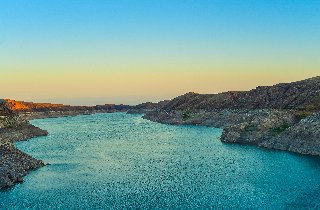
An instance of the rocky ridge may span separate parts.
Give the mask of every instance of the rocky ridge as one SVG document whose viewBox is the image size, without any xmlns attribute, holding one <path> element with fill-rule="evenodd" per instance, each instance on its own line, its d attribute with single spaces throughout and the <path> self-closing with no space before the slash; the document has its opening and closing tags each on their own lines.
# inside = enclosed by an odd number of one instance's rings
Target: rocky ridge
<svg viewBox="0 0 320 210">
<path fill-rule="evenodd" d="M 143 118 L 162 123 L 202 125 L 214 127 L 223 128 L 223 133 L 220 140 L 226 143 L 233 143 L 250 144 L 273 149 L 285 150 L 303 154 L 320 155 L 320 76 L 305 80 L 291 83 L 283 83 L 271 86 L 258 87 L 250 91 L 233 91 L 216 94 L 206 94 L 188 93 L 178 97 L 147 112 Z"/>
</svg>

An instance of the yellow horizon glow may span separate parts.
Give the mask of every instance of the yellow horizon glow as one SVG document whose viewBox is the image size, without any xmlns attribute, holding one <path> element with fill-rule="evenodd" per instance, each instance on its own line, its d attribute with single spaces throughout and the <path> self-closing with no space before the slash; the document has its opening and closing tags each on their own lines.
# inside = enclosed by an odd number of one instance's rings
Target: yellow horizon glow
<svg viewBox="0 0 320 210">
<path fill-rule="evenodd" d="M 132 70 L 127 70 L 120 68 L 116 71 L 107 71 L 102 68 L 98 69 L 84 70 L 79 67 L 77 71 L 68 70 L 53 71 L 55 70 L 24 70 L 20 69 L 13 71 L 7 71 L 2 74 L 2 87 L 0 91 L 2 98 L 8 98 L 27 101 L 30 100 L 49 98 L 53 101 L 57 98 L 89 98 L 87 99 L 108 97 L 111 98 L 124 98 L 128 97 L 129 102 L 135 97 L 140 98 L 130 103 L 145 102 L 143 98 L 150 99 L 154 101 L 168 99 L 172 98 L 190 91 L 200 93 L 217 93 L 226 91 L 249 90 L 255 88 L 256 86 L 271 85 L 279 83 L 296 81 L 306 79 L 317 75 L 316 70 L 303 71 L 299 71 L 300 66 L 286 66 L 287 72 L 282 68 L 285 66 L 260 65 L 259 71 L 256 70 L 257 66 L 243 65 L 241 69 L 237 69 L 231 65 L 209 66 L 198 66 L 197 70 L 195 66 L 159 66 L 157 69 L 154 65 L 149 67 L 141 65 L 132 68 Z M 161 72 L 161 68 L 166 70 Z"/>
</svg>

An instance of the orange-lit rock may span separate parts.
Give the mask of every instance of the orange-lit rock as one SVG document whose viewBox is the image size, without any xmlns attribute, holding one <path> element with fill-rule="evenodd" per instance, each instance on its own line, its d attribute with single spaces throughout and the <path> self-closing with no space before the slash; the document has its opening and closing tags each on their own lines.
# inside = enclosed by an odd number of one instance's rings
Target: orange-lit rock
<svg viewBox="0 0 320 210">
<path fill-rule="evenodd" d="M 56 108 L 65 107 L 65 105 L 61 104 L 42 103 L 35 103 L 31 102 L 17 101 L 9 99 L 5 99 L 5 100 L 8 104 L 8 105 L 12 110 L 17 111 L 25 111 L 37 109 L 46 108 Z"/>
</svg>

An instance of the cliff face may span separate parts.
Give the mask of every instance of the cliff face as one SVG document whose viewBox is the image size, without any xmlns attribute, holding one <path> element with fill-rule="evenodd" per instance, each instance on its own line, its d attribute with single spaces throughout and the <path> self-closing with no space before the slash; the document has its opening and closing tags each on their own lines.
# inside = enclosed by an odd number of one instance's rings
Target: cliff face
<svg viewBox="0 0 320 210">
<path fill-rule="evenodd" d="M 42 161 L 36 159 L 16 149 L 12 143 L 15 141 L 25 140 L 33 137 L 47 135 L 47 132 L 30 124 L 24 119 L 12 111 L 5 100 L 1 100 L 0 103 L 0 189 L 5 187 L 12 186 L 14 183 L 23 181 L 22 177 L 27 174 L 29 170 L 34 169 L 40 167 L 44 165 Z"/>
<path fill-rule="evenodd" d="M 320 77 L 316 77 L 309 79 L 292 83 L 284 84 L 280 84 L 268 87 L 259 87 L 253 90 L 245 92 L 229 92 L 217 94 L 208 94 L 204 95 L 193 93 L 188 93 L 174 99 L 162 106 L 158 106 L 154 110 L 147 113 L 144 118 L 162 123 L 177 124 L 189 124 L 219 127 L 224 129 L 221 141 L 228 143 L 237 143 L 250 144 L 275 149 L 286 150 L 303 154 L 320 155 L 320 119 L 319 115 L 320 109 Z"/>
</svg>

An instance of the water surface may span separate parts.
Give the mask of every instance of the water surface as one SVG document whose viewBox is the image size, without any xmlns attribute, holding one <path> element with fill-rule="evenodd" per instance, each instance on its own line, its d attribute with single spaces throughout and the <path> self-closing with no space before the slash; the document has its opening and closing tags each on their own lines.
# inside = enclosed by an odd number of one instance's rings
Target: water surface
<svg viewBox="0 0 320 210">
<path fill-rule="evenodd" d="M 195 126 L 175 126 L 159 124 L 142 119 L 140 115 L 127 115 L 123 113 L 116 113 L 34 120 L 33 124 L 49 131 L 49 136 L 31 139 L 27 142 L 16 143 L 18 148 L 45 162 L 51 164 L 30 173 L 25 178 L 25 182 L 5 191 L 0 192 L 0 209 L 121 209 L 125 208 L 144 209 L 203 209 L 212 208 L 219 209 L 272 208 L 283 209 L 320 208 L 320 159 L 283 152 L 266 150 L 250 146 L 222 144 L 219 140 L 221 133 L 220 129 Z"/>
</svg>

